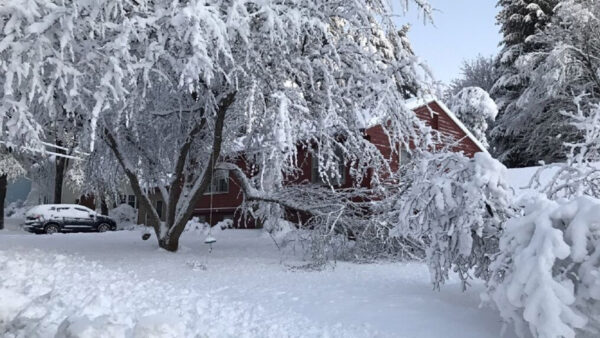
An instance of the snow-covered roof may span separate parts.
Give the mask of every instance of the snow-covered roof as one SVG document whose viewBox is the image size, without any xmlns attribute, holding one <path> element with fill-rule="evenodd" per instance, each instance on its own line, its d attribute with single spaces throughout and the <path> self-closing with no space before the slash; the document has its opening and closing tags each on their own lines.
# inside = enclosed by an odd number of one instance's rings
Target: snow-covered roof
<svg viewBox="0 0 600 338">
<path fill-rule="evenodd" d="M 412 98 L 406 101 L 405 103 L 407 107 L 412 110 L 415 110 L 421 107 L 426 106 L 432 103 L 436 103 L 463 132 L 480 148 L 483 152 L 488 153 L 486 148 L 471 132 L 460 120 L 445 104 L 434 96 L 430 95 L 427 95 L 422 97 Z"/>
</svg>

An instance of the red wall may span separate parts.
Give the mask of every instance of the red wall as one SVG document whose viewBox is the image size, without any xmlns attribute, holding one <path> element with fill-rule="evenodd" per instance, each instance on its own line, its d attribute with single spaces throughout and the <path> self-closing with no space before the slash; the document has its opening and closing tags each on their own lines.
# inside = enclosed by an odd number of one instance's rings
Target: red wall
<svg viewBox="0 0 600 338">
<path fill-rule="evenodd" d="M 434 129 L 438 130 L 445 135 L 449 136 L 458 142 L 457 146 L 453 148 L 455 152 L 462 151 L 467 157 L 473 157 L 475 153 L 483 151 L 467 135 L 435 101 L 426 106 L 421 107 L 415 110 L 416 113 L 419 118 L 424 121 Z M 432 115 L 430 111 L 434 111 Z"/>
</svg>

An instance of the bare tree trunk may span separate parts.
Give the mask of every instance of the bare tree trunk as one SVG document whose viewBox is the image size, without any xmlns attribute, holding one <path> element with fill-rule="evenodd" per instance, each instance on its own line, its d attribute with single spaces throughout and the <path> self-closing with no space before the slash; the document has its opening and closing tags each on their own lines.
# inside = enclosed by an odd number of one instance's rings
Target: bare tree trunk
<svg viewBox="0 0 600 338">
<path fill-rule="evenodd" d="M 109 209 L 104 196 L 101 196 L 100 206 L 101 214 L 102 215 L 108 215 L 108 211 Z"/>
<path fill-rule="evenodd" d="M 4 214 L 5 212 L 4 207 L 8 181 L 7 179 L 7 175 L 0 175 L 0 203 L 2 206 L 2 211 L 0 214 L 0 230 L 4 229 Z"/>
<path fill-rule="evenodd" d="M 56 157 L 55 173 L 54 196 L 54 204 L 62 204 L 62 196 L 64 177 L 65 171 L 67 164 L 67 159 L 63 157 Z M 61 154 L 65 154 L 65 151 L 59 148 L 55 151 Z M 61 146 L 63 142 L 57 141 L 57 146 Z"/>
<path fill-rule="evenodd" d="M 210 157 L 208 161 L 206 170 L 204 171 L 204 175 L 201 179 L 199 188 L 194 193 L 187 206 L 182 206 L 184 210 L 183 217 L 173 221 L 172 223 L 167 223 L 169 230 L 169 234 L 163 238 L 165 242 L 163 248 L 170 251 L 177 251 L 178 247 L 179 239 L 183 231 L 188 220 L 191 218 L 194 208 L 209 186 L 213 176 L 213 172 L 221 154 L 221 149 L 223 138 L 223 130 L 226 114 L 229 108 L 235 100 L 236 92 L 232 92 L 222 99 L 218 106 L 217 117 L 215 123 L 215 128 L 213 138 L 213 143 Z M 179 194 L 176 198 L 179 199 Z"/>
</svg>

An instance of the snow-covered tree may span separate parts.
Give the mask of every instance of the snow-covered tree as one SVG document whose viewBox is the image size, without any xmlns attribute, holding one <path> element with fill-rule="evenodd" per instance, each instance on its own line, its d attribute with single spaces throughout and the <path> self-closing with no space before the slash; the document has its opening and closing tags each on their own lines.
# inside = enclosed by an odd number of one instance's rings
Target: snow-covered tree
<svg viewBox="0 0 600 338">
<path fill-rule="evenodd" d="M 496 68 L 496 63 L 494 57 L 486 57 L 479 55 L 471 60 L 465 60 L 462 64 L 460 77 L 455 79 L 451 82 L 447 91 L 445 94 L 445 98 L 449 98 L 459 92 L 463 89 L 469 87 L 479 87 L 489 93 L 492 89 L 498 77 L 498 72 Z"/>
<path fill-rule="evenodd" d="M 578 105 L 585 109 L 590 109 L 590 105 L 600 103 L 600 83 L 597 76 L 600 63 L 596 57 L 600 49 L 600 21 L 597 17 L 600 13 L 600 6 L 596 1 L 578 0 L 563 0 L 557 6 L 550 25 L 546 30 L 531 37 L 532 42 L 547 46 L 543 51 L 520 59 L 519 70 L 530 78 L 530 82 L 517 102 L 518 106 L 522 108 L 523 121 L 531 121 L 535 123 L 532 142 L 541 143 L 537 135 L 544 134 L 545 149 L 541 152 L 551 154 L 551 158 L 544 158 L 547 162 L 559 160 L 563 161 L 565 149 L 560 146 L 565 142 L 569 143 L 581 141 L 581 133 L 571 125 L 568 116 L 561 113 L 565 111 L 574 111 L 576 108 L 573 101 L 574 96 L 579 96 Z"/>
<path fill-rule="evenodd" d="M 87 133 L 78 141 L 89 143 L 91 152 L 108 148 L 119 164 L 144 209 L 148 210 L 160 246 L 171 251 L 177 250 L 180 236 L 197 202 L 210 186 L 216 165 L 243 151 L 249 164 L 259 170 L 258 188 L 267 190 L 280 186 L 283 179 L 297 173 L 296 151 L 299 143 L 310 144 L 324 174 L 338 161 L 340 150 L 353 168 L 353 176 L 360 180 L 373 167 L 385 168 L 387 162 L 376 148 L 362 136 L 365 122 L 382 115 L 389 120 L 386 131 L 393 143 L 407 143 L 410 137 L 418 143 L 420 123 L 402 103 L 406 93 L 421 94 L 424 73 L 397 33 L 386 0 L 355 0 L 342 3 L 320 0 L 298 0 L 282 2 L 239 0 L 217 1 L 95 1 L 91 2 L 31 1 L 24 4 L 17 0 L 6 2 L 0 12 L 1 41 L 11 41 L 0 53 L 6 76 L 2 101 L 9 111 L 18 111 L 25 115 L 45 109 L 45 114 L 55 114 L 58 109 L 83 114 Z M 155 207 L 150 203 L 149 192 L 158 190 L 166 202 L 166 221 L 161 224 Z"/>
<path fill-rule="evenodd" d="M 568 149 L 565 162 L 543 166 L 534 176 L 529 184 L 534 188 L 540 190 L 552 199 L 581 196 L 585 195 L 600 198 L 600 104 L 594 104 L 583 107 L 581 103 L 583 96 L 575 98 L 576 111 L 562 113 L 579 133 L 581 141 L 565 143 L 565 147 Z M 552 177 L 545 178 L 548 174 Z"/>
<path fill-rule="evenodd" d="M 7 148 L 0 145 L 0 204 L 2 207 L 2 211 L 0 214 L 0 230 L 4 228 L 4 211 L 5 201 L 8 183 L 13 180 L 25 174 L 24 170 L 18 162 L 12 155 Z"/>
<path fill-rule="evenodd" d="M 587 332 L 597 335 L 600 331 L 599 309 L 600 293 L 600 205 L 600 184 L 600 104 L 585 104 L 584 97 L 580 96 L 575 99 L 576 112 L 561 112 L 580 133 L 581 141 L 564 144 L 568 150 L 565 163 L 558 163 L 543 167 L 537 172 L 532 181 L 532 187 L 546 194 L 529 197 L 521 202 L 522 215 L 508 221 L 500 241 L 500 252 L 492 266 L 494 276 L 489 283 L 490 299 L 500 312 L 506 322 L 515 326 L 522 336 L 528 329 L 535 337 L 573 337 L 577 334 Z"/>
<path fill-rule="evenodd" d="M 505 180 L 506 168 L 499 162 L 486 153 L 477 153 L 472 160 L 461 154 L 445 151 L 437 153 L 424 152 L 419 156 L 415 156 L 404 176 L 402 183 L 406 185 L 406 191 L 398 197 L 395 207 L 397 218 L 392 233 L 397 236 L 423 240 L 426 244 L 426 253 L 434 287 L 438 288 L 447 280 L 450 271 L 458 272 L 465 288 L 472 277 L 489 278 L 489 266 L 492 257 L 497 251 L 499 231 L 503 223 L 510 214 L 509 206 L 511 202 L 509 188 Z"/>
<path fill-rule="evenodd" d="M 504 163 L 510 167 L 514 166 L 535 165 L 540 158 L 540 154 L 560 152 L 560 141 L 549 139 L 549 134 L 541 131 L 537 134 L 531 131 L 539 121 L 533 121 L 523 115 L 523 110 L 518 106 L 517 101 L 530 82 L 529 76 L 518 68 L 519 59 L 533 55 L 545 47 L 530 39 L 535 33 L 545 31 L 552 16 L 554 8 L 560 0 L 498 0 L 500 11 L 497 18 L 503 37 L 501 44 L 502 48 L 496 60 L 497 65 L 498 77 L 490 93 L 498 105 L 499 113 L 494 129 L 490 133 L 494 154 Z M 545 144 L 549 145 L 544 151 L 540 150 Z M 555 141 L 552 146 L 550 141 Z"/>
<path fill-rule="evenodd" d="M 489 148 L 486 135 L 488 124 L 494 122 L 497 115 L 498 110 L 496 105 L 487 92 L 481 88 L 477 87 L 465 87 L 449 99 L 448 103 L 450 108 L 456 115 L 485 147 Z"/>
<path fill-rule="evenodd" d="M 492 264 L 493 276 L 489 283 L 489 300 L 497 307 L 507 324 L 513 324 L 520 336 L 526 336 L 527 329 L 535 337 L 574 337 L 579 333 L 590 332 L 594 335 L 600 333 L 600 232 L 600 200 L 584 196 L 567 200 L 551 201 L 542 194 L 524 201 L 524 212 L 522 216 L 511 219 L 507 222 L 500 241 L 500 254 Z"/>
</svg>

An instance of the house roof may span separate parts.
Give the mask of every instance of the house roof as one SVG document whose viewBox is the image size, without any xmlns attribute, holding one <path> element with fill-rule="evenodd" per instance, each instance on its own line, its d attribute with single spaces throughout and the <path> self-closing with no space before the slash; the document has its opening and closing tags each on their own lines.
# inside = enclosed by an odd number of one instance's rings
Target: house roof
<svg viewBox="0 0 600 338">
<path fill-rule="evenodd" d="M 413 111 L 421 107 L 428 106 L 432 103 L 436 103 L 443 111 L 475 144 L 483 152 L 488 153 L 488 150 L 486 148 L 471 132 L 460 120 L 444 103 L 435 97 L 431 95 L 427 95 L 422 97 L 409 99 L 405 103 L 407 107 Z"/>
</svg>

